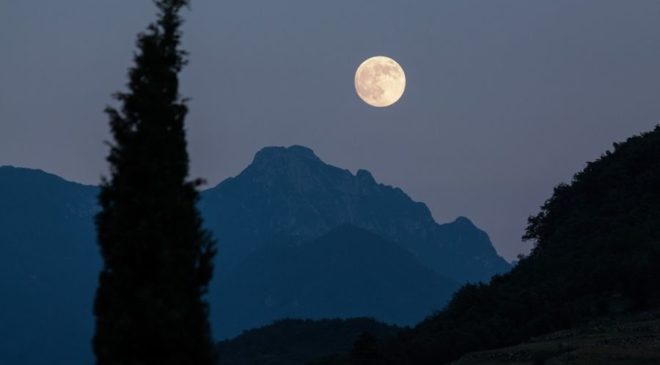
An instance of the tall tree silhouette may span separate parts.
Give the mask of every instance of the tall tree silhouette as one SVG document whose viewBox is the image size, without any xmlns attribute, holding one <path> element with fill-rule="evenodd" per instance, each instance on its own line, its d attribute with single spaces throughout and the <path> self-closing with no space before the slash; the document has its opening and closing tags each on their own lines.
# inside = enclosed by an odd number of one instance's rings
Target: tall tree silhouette
<svg viewBox="0 0 660 365">
<path fill-rule="evenodd" d="M 114 140 L 107 160 L 111 166 L 110 179 L 104 179 L 99 198 L 102 210 L 96 217 L 99 244 L 104 261 L 95 302 L 96 329 L 93 344 L 97 365 L 208 364 L 215 362 L 208 317 L 208 308 L 204 298 L 211 275 L 214 243 L 211 237 L 202 227 L 202 221 L 195 205 L 198 198 L 197 188 L 201 181 L 188 181 L 188 161 L 184 124 L 187 108 L 178 91 L 178 74 L 186 62 L 186 53 L 180 49 L 180 10 L 187 5 L 187 0 L 157 0 L 158 20 L 138 36 L 135 64 L 129 71 L 128 92 L 116 94 L 122 109 L 106 108 Z"/>
</svg>

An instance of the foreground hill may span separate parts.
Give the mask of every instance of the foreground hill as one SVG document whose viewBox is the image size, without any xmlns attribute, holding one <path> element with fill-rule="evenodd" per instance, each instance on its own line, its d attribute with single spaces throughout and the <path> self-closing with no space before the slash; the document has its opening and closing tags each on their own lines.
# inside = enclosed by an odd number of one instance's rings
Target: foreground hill
<svg viewBox="0 0 660 365">
<path fill-rule="evenodd" d="M 541 364 L 554 365 L 649 365 L 660 364 L 660 313 L 652 312 L 629 317 L 605 319 L 591 322 L 573 329 L 556 332 L 536 338 L 519 345 L 498 349 L 469 354 L 452 363 L 452 365 L 537 365 Z"/>
<path fill-rule="evenodd" d="M 627 314 L 660 307 L 660 293 L 657 289 L 660 276 L 660 126 L 651 132 L 630 138 L 626 142 L 614 145 L 614 151 L 605 153 L 599 160 L 587 164 L 584 170 L 575 175 L 571 183 L 558 186 L 536 216 L 530 218 L 525 238 L 536 241 L 535 249 L 509 273 L 494 277 L 489 284 L 467 285 L 456 294 L 446 309 L 428 318 L 410 331 L 403 333 L 395 340 L 381 345 L 369 361 L 376 364 L 442 364 L 455 360 L 467 353 L 513 345 L 543 334 L 573 327 L 602 316 Z M 353 359 L 353 364 L 359 364 L 364 359 Z"/>
<path fill-rule="evenodd" d="M 366 318 L 357 318 L 344 320 L 339 319 L 315 321 L 307 320 L 282 320 L 265 327 L 247 331 L 236 338 L 220 342 L 218 346 L 219 365 L 305 365 L 312 360 L 342 352 L 349 352 L 357 338 L 363 333 L 368 333 L 376 338 L 385 339 L 394 337 L 401 329 L 397 327 L 388 325 Z"/>
<path fill-rule="evenodd" d="M 223 333 L 239 332 L 244 329 L 261 326 L 282 318 L 296 318 L 317 319 L 338 317 L 343 318 L 370 316 L 386 322 L 402 325 L 413 325 L 446 303 L 458 285 L 422 265 L 405 249 L 370 232 L 350 225 L 345 225 L 334 229 L 315 240 L 301 244 L 284 239 L 258 250 L 248 257 L 227 275 L 219 277 L 223 291 L 217 302 L 223 322 L 222 327 Z"/>
</svg>

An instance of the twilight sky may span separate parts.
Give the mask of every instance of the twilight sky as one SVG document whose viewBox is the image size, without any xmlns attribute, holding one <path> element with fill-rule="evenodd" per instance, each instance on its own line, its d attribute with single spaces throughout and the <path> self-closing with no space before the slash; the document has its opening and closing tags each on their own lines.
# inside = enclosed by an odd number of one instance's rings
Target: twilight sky
<svg viewBox="0 0 660 365">
<path fill-rule="evenodd" d="M 611 143 L 652 128 L 660 118 L 660 0 L 578 0 L 442 0 L 326 0 L 192 0 L 192 10 L 185 12 L 184 47 L 191 52 L 191 61 L 183 75 L 183 94 L 192 98 L 188 126 L 193 177 L 206 177 L 211 185 L 240 172 L 263 146 L 300 144 L 312 148 L 326 162 L 355 171 L 359 168 L 370 170 L 378 181 L 401 187 L 416 200 L 426 202 L 440 223 L 464 214 L 489 233 L 499 253 L 509 260 L 531 247 L 520 240 L 527 216 L 536 212 L 557 183 L 568 181 L 587 161 L 598 157 Z M 103 107 L 112 102 L 110 94 L 124 87 L 136 36 L 155 15 L 149 0 L 1 0 L 0 9 L 0 164 L 44 169 L 71 180 L 96 184 L 106 169 L 104 140 L 110 138 Z M 391 108 L 378 109 L 367 106 L 354 94 L 353 72 L 365 58 L 382 54 L 395 59 L 405 68 L 408 84 L 405 96 Z"/>
</svg>

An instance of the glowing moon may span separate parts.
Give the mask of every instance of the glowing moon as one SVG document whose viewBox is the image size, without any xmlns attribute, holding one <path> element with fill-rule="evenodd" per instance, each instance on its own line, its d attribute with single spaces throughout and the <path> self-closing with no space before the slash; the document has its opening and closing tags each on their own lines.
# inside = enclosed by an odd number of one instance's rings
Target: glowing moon
<svg viewBox="0 0 660 365">
<path fill-rule="evenodd" d="M 355 75 L 355 87 L 358 95 L 363 101 L 372 106 L 377 107 L 387 107 L 397 102 L 404 93 L 406 85 L 406 79 L 404 71 L 400 65 L 392 59 L 384 56 L 378 56 L 367 59 L 358 68 Z"/>
</svg>

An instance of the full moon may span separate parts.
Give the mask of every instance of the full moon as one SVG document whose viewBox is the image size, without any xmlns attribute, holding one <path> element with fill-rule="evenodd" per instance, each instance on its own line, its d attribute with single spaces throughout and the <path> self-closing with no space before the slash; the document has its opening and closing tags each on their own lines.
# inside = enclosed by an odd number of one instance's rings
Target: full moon
<svg viewBox="0 0 660 365">
<path fill-rule="evenodd" d="M 403 94 L 406 86 L 406 79 L 405 74 L 401 66 L 391 58 L 383 56 L 377 56 L 368 59 L 361 64 L 358 68 L 355 75 L 355 86 L 358 96 L 366 103 L 375 107 L 387 107 L 397 102 Z"/>
</svg>

